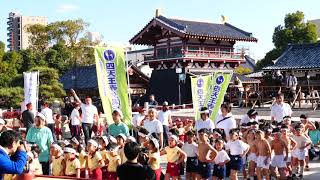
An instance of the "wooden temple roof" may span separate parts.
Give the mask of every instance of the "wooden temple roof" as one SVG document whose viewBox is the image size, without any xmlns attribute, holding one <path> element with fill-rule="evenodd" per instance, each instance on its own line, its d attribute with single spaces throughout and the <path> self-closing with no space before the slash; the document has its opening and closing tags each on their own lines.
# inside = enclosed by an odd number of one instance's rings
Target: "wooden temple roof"
<svg viewBox="0 0 320 180">
<path fill-rule="evenodd" d="M 213 40 L 238 41 L 257 42 L 257 39 L 252 36 L 252 33 L 247 32 L 236 27 L 228 23 L 221 24 L 195 21 L 183 20 L 167 18 L 161 15 L 153 18 L 140 32 L 139 32 L 129 41 L 131 44 L 150 45 L 154 45 L 154 41 L 159 39 L 167 33 L 171 33 L 179 37 L 184 38 L 210 39 Z"/>
</svg>

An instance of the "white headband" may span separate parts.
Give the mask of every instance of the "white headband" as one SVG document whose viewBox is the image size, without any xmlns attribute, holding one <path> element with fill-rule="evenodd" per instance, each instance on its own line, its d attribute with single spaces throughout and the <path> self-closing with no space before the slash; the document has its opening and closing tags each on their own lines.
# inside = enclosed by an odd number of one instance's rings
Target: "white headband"
<svg viewBox="0 0 320 180">
<path fill-rule="evenodd" d="M 98 144 L 95 140 L 91 139 L 87 142 L 90 143 L 94 146 L 98 148 Z"/>
<path fill-rule="evenodd" d="M 75 149 L 67 147 L 65 149 L 64 147 L 64 152 L 75 154 L 77 153 Z"/>
</svg>

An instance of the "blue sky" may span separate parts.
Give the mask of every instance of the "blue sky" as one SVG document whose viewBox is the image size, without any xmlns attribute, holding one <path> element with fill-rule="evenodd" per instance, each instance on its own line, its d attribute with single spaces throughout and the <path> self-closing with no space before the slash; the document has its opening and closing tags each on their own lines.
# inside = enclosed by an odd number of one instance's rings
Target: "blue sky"
<svg viewBox="0 0 320 180">
<path fill-rule="evenodd" d="M 175 17 L 194 20 L 202 20 L 216 22 L 221 22 L 221 15 L 227 16 L 229 23 L 246 31 L 253 33 L 254 37 L 258 38 L 258 43 L 247 43 L 243 45 L 250 48 L 250 53 L 254 58 L 259 59 L 263 57 L 269 50 L 273 48 L 272 39 L 273 30 L 277 25 L 282 24 L 285 14 L 299 10 L 304 12 L 307 20 L 320 18 L 320 12 L 319 10 L 320 0 L 310 0 L 306 1 L 298 0 L 163 0 L 159 1 L 153 0 L 73 0 L 53 0 L 49 1 L 43 0 L 0 0 L 0 40 L 6 42 L 6 38 L 7 18 L 10 11 L 17 11 L 24 15 L 47 16 L 49 23 L 54 21 L 61 20 L 81 18 L 90 23 L 89 30 L 101 33 L 104 37 L 104 41 L 109 42 L 126 42 L 140 30 L 154 17 L 155 9 L 160 7 L 162 14 L 168 17 Z"/>
</svg>

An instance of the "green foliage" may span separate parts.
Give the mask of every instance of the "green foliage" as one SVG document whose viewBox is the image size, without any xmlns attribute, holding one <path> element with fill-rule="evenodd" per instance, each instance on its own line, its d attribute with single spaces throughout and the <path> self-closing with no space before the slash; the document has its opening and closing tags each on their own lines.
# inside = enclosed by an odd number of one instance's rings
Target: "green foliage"
<svg viewBox="0 0 320 180">
<path fill-rule="evenodd" d="M 304 13 L 300 11 L 295 12 L 287 14 L 284 19 L 284 26 L 280 25 L 275 28 L 274 33 L 272 39 L 276 49 L 273 49 L 266 54 L 264 58 L 257 63 L 257 70 L 262 69 L 262 68 L 273 64 L 272 61 L 278 58 L 285 50 L 289 44 L 313 43 L 317 42 L 317 37 L 318 39 L 316 25 L 309 23 L 304 22 Z"/>
<path fill-rule="evenodd" d="M 248 74 L 252 72 L 250 68 L 240 66 L 235 69 L 235 73 L 240 74 Z"/>
<path fill-rule="evenodd" d="M 40 83 L 39 90 L 39 99 L 42 100 L 50 102 L 52 102 L 55 100 L 59 100 L 61 103 L 63 97 L 67 95 L 66 94 L 61 83 L 58 82 L 59 76 L 58 71 L 52 68 L 39 66 L 31 69 L 29 70 L 32 71 L 38 71 L 40 72 L 39 79 Z"/>
<path fill-rule="evenodd" d="M 0 106 L 4 107 L 8 107 L 19 108 L 21 103 L 23 100 L 24 95 L 23 94 L 23 88 L 19 87 L 11 87 L 7 88 L 0 88 Z"/>
</svg>

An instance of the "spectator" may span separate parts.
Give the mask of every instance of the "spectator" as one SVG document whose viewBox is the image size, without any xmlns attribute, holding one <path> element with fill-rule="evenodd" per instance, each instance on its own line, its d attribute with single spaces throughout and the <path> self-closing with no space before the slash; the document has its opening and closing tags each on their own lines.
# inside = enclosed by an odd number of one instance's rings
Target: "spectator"
<svg viewBox="0 0 320 180">
<path fill-rule="evenodd" d="M 286 103 L 284 103 L 284 95 L 282 93 L 278 93 L 275 98 L 276 98 L 276 102 L 272 105 L 271 110 L 271 120 L 273 121 L 282 122 L 284 116 L 290 116 L 291 118 L 292 112 L 290 105 Z"/>
<path fill-rule="evenodd" d="M 319 158 L 319 150 L 318 146 L 320 145 L 320 135 L 319 126 L 319 122 L 315 121 L 315 125 L 316 129 L 312 130 L 309 131 L 309 134 L 308 134 L 312 142 L 312 146 L 310 150 L 309 148 L 309 156 L 311 160 L 316 157 Z"/>
<path fill-rule="evenodd" d="M 286 86 L 289 92 L 289 94 L 288 98 L 290 102 L 290 104 L 293 103 L 294 99 L 296 95 L 296 89 L 297 83 L 298 85 L 297 79 L 291 72 L 290 75 L 287 77 L 286 82 Z"/>
<path fill-rule="evenodd" d="M 51 130 L 54 141 L 57 141 L 54 130 L 55 123 L 53 119 L 53 113 L 51 109 L 50 110 L 49 105 L 46 101 L 43 105 L 43 108 L 41 112 L 46 118 L 46 123 L 47 127 Z"/>
<path fill-rule="evenodd" d="M 138 132 L 141 126 L 143 126 L 142 123 L 144 121 L 145 117 L 145 110 L 146 109 L 143 108 L 139 109 L 139 114 L 136 114 L 132 119 L 133 128 L 134 132 L 134 137 L 137 138 L 138 138 Z"/>
<path fill-rule="evenodd" d="M 235 78 L 235 83 L 234 81 L 235 86 L 237 89 L 237 90 L 238 106 L 241 107 L 242 107 L 242 100 L 244 89 L 242 82 L 237 75 Z"/>
<path fill-rule="evenodd" d="M 130 142 L 125 144 L 124 149 L 125 155 L 127 158 L 127 162 L 121 165 L 117 168 L 117 175 L 119 178 L 119 180 L 129 180 L 133 179 L 138 180 L 144 180 L 148 179 L 150 180 L 155 178 L 155 175 L 151 168 L 148 166 L 141 165 L 141 164 L 137 162 L 138 156 L 140 152 L 140 150 L 139 145 L 135 142 Z"/>
<path fill-rule="evenodd" d="M 155 99 L 155 97 L 152 93 L 149 97 L 149 101 L 148 104 L 150 108 L 154 108 L 159 105 L 158 104 L 158 103 Z"/>
<path fill-rule="evenodd" d="M 249 110 L 248 110 L 247 114 L 244 115 L 240 121 L 240 125 L 245 124 L 243 123 L 247 124 L 247 123 L 255 121 L 258 122 L 257 117 L 258 113 L 255 109 L 251 109 Z"/>
<path fill-rule="evenodd" d="M 211 133 L 214 128 L 215 128 L 214 125 L 213 121 L 210 119 L 209 118 L 209 109 L 208 111 L 207 107 L 202 107 L 200 110 L 200 118 L 202 119 L 200 119 L 195 122 L 195 128 L 197 133 L 200 129 L 201 129 L 205 128 L 209 130 L 210 130 Z"/>
<path fill-rule="evenodd" d="M 8 131 L 2 133 L 0 137 L 0 180 L 2 180 L 4 174 L 22 174 L 23 171 L 26 164 L 27 158 L 27 154 L 26 154 L 24 145 L 20 145 L 19 138 L 19 133 L 16 132 L 12 130 L 8 130 Z"/>
<path fill-rule="evenodd" d="M 80 108 L 80 104 L 79 103 L 75 103 L 74 105 L 74 109 L 72 110 L 70 118 L 71 120 L 71 131 L 72 137 L 74 137 L 78 140 L 80 140 L 80 136 L 81 128 L 80 129 L 81 121 L 81 117 L 79 112 Z"/>
<path fill-rule="evenodd" d="M 22 122 L 25 128 L 26 127 L 27 129 L 27 133 L 29 129 L 33 126 L 34 120 L 35 115 L 34 114 L 32 111 L 33 111 L 33 107 L 32 103 L 28 103 L 26 106 L 27 108 L 24 112 L 23 110 L 22 117 Z"/>
<path fill-rule="evenodd" d="M 222 129 L 225 135 L 223 135 L 225 139 L 226 138 L 227 142 L 229 140 L 230 130 L 236 128 L 236 121 L 232 115 L 231 112 L 231 106 L 228 104 L 222 104 L 221 107 L 221 114 L 218 115 L 215 122 L 216 123 L 215 125 L 217 129 Z"/>
<path fill-rule="evenodd" d="M 124 134 L 125 136 L 129 136 L 129 130 L 127 125 L 120 120 L 123 118 L 123 115 L 121 111 L 119 110 L 114 110 L 112 114 L 112 116 L 114 123 L 109 126 L 108 129 L 109 135 L 116 137 L 120 134 Z"/>
<path fill-rule="evenodd" d="M 148 120 L 147 118 L 144 122 L 144 127 L 150 134 L 154 133 L 159 137 L 158 141 L 159 140 L 160 147 L 163 147 L 163 127 L 161 123 L 156 117 L 156 110 L 154 108 L 150 108 L 148 112 Z"/>
<path fill-rule="evenodd" d="M 168 107 L 168 103 L 166 100 L 163 104 L 162 110 L 158 113 L 158 118 L 161 123 L 162 123 L 163 129 L 164 145 L 165 146 L 169 145 L 168 144 L 169 132 L 169 127 L 171 127 L 172 123 L 171 112 Z"/>
<path fill-rule="evenodd" d="M 77 103 L 82 104 L 80 105 L 82 112 L 82 127 L 85 138 L 86 145 L 88 141 L 90 139 L 91 139 L 93 123 L 94 123 L 94 120 L 98 121 L 98 112 L 96 106 L 92 105 L 92 100 L 90 97 L 86 97 L 85 99 L 85 103 L 81 103 L 81 101 L 74 90 L 72 89 L 71 88 L 71 92 L 75 99 Z"/>
<path fill-rule="evenodd" d="M 45 175 L 49 175 L 49 163 L 50 151 L 50 147 L 53 141 L 52 133 L 51 132 L 49 128 L 45 126 L 45 120 L 46 120 L 44 115 L 40 113 L 38 113 L 35 119 L 35 127 L 31 127 L 27 133 L 27 135 L 26 140 L 31 143 L 37 144 L 41 151 L 39 155 L 39 160 L 41 164 L 43 173 Z"/>
</svg>

